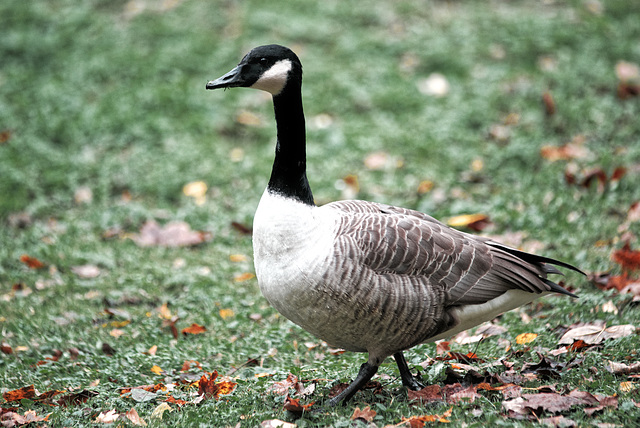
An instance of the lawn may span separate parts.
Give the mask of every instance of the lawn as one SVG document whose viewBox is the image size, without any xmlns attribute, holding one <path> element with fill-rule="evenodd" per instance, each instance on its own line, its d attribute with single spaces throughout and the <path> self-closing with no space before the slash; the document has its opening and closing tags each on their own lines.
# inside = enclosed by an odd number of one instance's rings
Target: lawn
<svg viewBox="0 0 640 428">
<path fill-rule="evenodd" d="M 278 426 L 274 419 L 302 426 L 370 426 L 438 424 L 447 419 L 451 426 L 534 426 L 543 421 L 554 426 L 629 426 L 640 421 L 638 365 L 639 287 L 620 288 L 638 281 L 640 217 L 640 3 L 626 1 L 348 1 L 298 2 L 139 0 L 106 2 L 5 0 L 0 5 L 0 250 L 0 389 L 3 426 L 18 426 L 32 418 L 34 426 L 97 426 L 110 421 L 118 426 L 175 426 Z M 357 394 L 345 408 L 322 408 L 331 389 L 351 380 L 366 357 L 333 349 L 281 317 L 261 295 L 253 271 L 250 227 L 273 162 L 275 127 L 270 97 L 253 90 L 205 91 L 206 82 L 229 71 L 251 47 L 268 43 L 286 44 L 299 54 L 304 66 L 304 95 L 308 140 L 308 175 L 318 205 L 342 198 L 367 199 L 417 209 L 459 226 L 580 267 L 589 277 L 568 272 L 562 280 L 580 299 L 552 296 L 497 318 L 489 329 L 440 344 L 423 344 L 404 354 L 430 388 L 418 397 L 403 389 L 394 361 L 387 359 L 371 388 Z M 559 343 L 579 323 L 593 331 Z M 287 396 L 311 407 L 301 416 Z M 354 421 L 354 408 L 373 410 Z"/>
</svg>

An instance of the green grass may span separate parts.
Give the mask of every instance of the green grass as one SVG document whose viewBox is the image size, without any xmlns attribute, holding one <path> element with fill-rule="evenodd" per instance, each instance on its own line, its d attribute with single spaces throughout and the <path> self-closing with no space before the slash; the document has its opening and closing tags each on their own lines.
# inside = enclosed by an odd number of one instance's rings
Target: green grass
<svg viewBox="0 0 640 428">
<path fill-rule="evenodd" d="M 50 426 L 90 426 L 100 412 L 135 410 L 152 426 L 255 426 L 268 419 L 294 420 L 282 407 L 283 397 L 269 393 L 268 388 L 291 372 L 303 379 L 321 379 L 310 401 L 322 401 L 333 384 L 351 380 L 365 356 L 353 354 L 332 355 L 324 346 L 308 350 L 305 343 L 319 341 L 277 315 L 261 296 L 256 281 L 234 282 L 235 275 L 252 271 L 250 238 L 230 227 L 233 220 L 249 225 L 269 175 L 275 137 L 271 103 L 256 91 L 206 92 L 204 84 L 228 71 L 253 46 L 274 42 L 294 47 L 305 66 L 304 96 L 308 127 L 308 174 L 318 204 L 342 198 L 336 183 L 348 174 L 358 175 L 361 198 L 416 208 L 440 218 L 466 213 L 489 213 L 496 235 L 519 231 L 544 245 L 541 252 L 595 273 L 615 268 L 609 258 L 623 236 L 618 229 L 632 203 L 640 200 L 640 98 L 618 99 L 615 65 L 621 60 L 639 63 L 640 6 L 624 0 L 602 1 L 602 13 L 591 13 L 585 1 L 397 2 L 209 2 L 182 1 L 164 11 L 156 2 L 34 1 L 7 0 L 0 5 L 0 130 L 10 134 L 0 146 L 0 326 L 5 344 L 24 350 L 0 356 L 0 387 L 3 392 L 32 384 L 40 391 L 91 389 L 99 394 L 81 405 L 64 408 L 23 401 L 18 408 L 48 414 Z M 499 322 L 509 330 L 502 336 L 512 342 L 520 332 L 540 333 L 530 350 L 509 359 L 520 366 L 557 347 L 557 326 L 602 320 L 609 324 L 640 324 L 640 315 L 628 296 L 602 292 L 578 275 L 568 274 L 565 282 L 579 290 L 580 300 L 552 297 L 523 309 L 534 319 L 525 325 L 517 312 L 504 315 Z M 624 424 L 640 417 L 637 392 L 624 393 L 618 385 L 628 379 L 606 373 L 606 361 L 637 362 L 635 334 L 584 352 L 584 363 L 553 381 L 559 390 L 575 389 L 620 396 L 620 407 L 587 417 L 580 408 L 564 414 L 580 424 L 605 423 Z M 161 422 L 150 418 L 159 401 L 139 402 L 120 395 L 120 388 L 175 381 L 185 360 L 198 360 L 206 371 L 231 372 L 238 385 L 233 394 L 165 413 Z M 445 412 L 450 405 L 412 406 L 406 399 L 392 360 L 381 367 L 383 394 L 359 393 L 348 407 L 312 414 L 295 422 L 300 426 L 349 426 L 353 408 L 368 403 L 377 411 L 376 425 L 398 424 L 402 417 Z M 213 232 L 213 241 L 191 249 L 141 248 L 127 238 L 104 239 L 105 231 L 119 227 L 122 236 L 136 232 L 147 219 L 187 221 L 193 229 Z M 602 191 L 565 184 L 566 161 L 550 162 L 540 156 L 541 146 L 565 144 L 580 133 L 591 156 L 571 161 L 580 169 L 628 167 L 628 174 Z M 483 392 L 476 404 L 454 404 L 450 419 L 454 424 L 525 426 L 527 422 L 504 419 L 500 394 Z M 205 334 L 175 339 L 156 311 L 164 302 L 179 319 L 178 330 L 197 322 L 208 329 Z M 440 99 L 420 94 L 417 84 L 436 71 L 449 80 L 450 92 Z M 369 171 L 362 161 L 373 151 L 385 151 L 403 166 Z M 507 355 L 495 337 L 480 343 L 476 353 L 490 364 Z M 199 205 L 181 192 L 185 183 L 203 179 L 209 187 L 206 203 Z M 490 128 L 517 114 L 507 144 L 490 139 Z M 104 308 L 122 309 L 131 321 L 118 339 L 110 335 L 115 319 Z M 413 366 L 435 355 L 435 345 L 429 343 L 406 353 Z M 98 265 L 101 276 L 82 280 L 70 268 L 85 264 Z M 261 117 L 263 126 L 245 126 L 235 120 L 241 110 Z M 540 100 L 544 91 L 553 93 L 557 112 L 547 118 Z M 44 270 L 28 269 L 19 259 L 25 253 L 48 264 Z M 74 193 L 84 185 L 93 192 L 90 203 L 76 203 Z M 442 371 L 426 368 L 426 383 L 443 382 Z M 314 119 L 324 113 L 334 119 L 328 128 L 313 127 Z M 618 314 L 593 310 L 609 300 L 621 308 Z M 432 191 L 420 196 L 416 190 L 423 179 L 435 183 Z M 36 365 L 56 350 L 64 351 L 59 361 Z M 238 147 L 245 151 L 241 161 L 232 162 L 230 153 Z M 246 262 L 230 262 L 232 253 L 250 256 Z M 262 367 L 242 366 L 250 357 L 262 361 Z M 106 342 L 118 352 L 110 357 L 101 351 Z M 473 174 L 471 163 L 481 159 L 485 168 Z M 27 225 L 16 225 L 16 213 L 26 214 Z M 223 320 L 218 310 L 232 308 L 234 315 Z M 151 366 L 159 365 L 168 375 L 152 374 Z M 453 347 L 463 353 L 475 350 L 475 345 Z M 639 222 L 629 225 L 632 236 L 640 232 Z M 154 345 L 159 348 L 155 356 L 143 354 Z M 132 4 L 147 6 L 133 15 Z M 11 290 L 18 283 L 32 292 Z M 551 69 L 539 66 L 546 57 Z M 71 347 L 80 351 L 72 360 Z"/>
</svg>

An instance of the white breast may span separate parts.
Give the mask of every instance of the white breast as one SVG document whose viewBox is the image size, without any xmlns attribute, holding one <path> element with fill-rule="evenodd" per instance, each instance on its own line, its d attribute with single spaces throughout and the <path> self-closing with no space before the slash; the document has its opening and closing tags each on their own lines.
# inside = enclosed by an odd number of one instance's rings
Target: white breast
<svg viewBox="0 0 640 428">
<path fill-rule="evenodd" d="M 318 305 L 321 294 L 322 279 L 327 269 L 327 260 L 333 252 L 336 218 L 332 211 L 319 213 L 320 209 L 270 192 L 266 190 L 261 199 L 254 219 L 253 232 L 254 261 L 258 283 L 264 296 L 282 315 L 311 332 L 317 332 L 317 326 L 324 323 L 324 318 L 330 317 L 330 311 L 320 310 Z"/>
</svg>

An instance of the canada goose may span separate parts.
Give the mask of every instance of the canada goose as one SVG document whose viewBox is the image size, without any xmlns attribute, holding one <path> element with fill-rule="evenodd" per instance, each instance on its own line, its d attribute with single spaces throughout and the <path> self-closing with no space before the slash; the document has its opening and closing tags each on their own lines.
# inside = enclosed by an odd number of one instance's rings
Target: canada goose
<svg viewBox="0 0 640 428">
<path fill-rule="evenodd" d="M 385 358 L 394 355 L 404 387 L 417 390 L 423 385 L 411 374 L 402 352 L 420 343 L 438 340 L 480 324 L 543 295 L 554 292 L 577 297 L 546 278 L 547 274 L 561 274 L 552 264 L 580 272 L 577 268 L 559 261 L 523 252 L 484 238 L 457 231 L 420 212 L 373 202 L 354 200 L 333 202 L 319 207 L 315 205 L 306 175 L 305 126 L 301 91 L 302 67 L 300 60 L 290 49 L 276 44 L 253 48 L 231 72 L 206 84 L 206 89 L 245 87 L 263 90 L 272 94 L 277 128 L 277 141 L 272 173 L 255 215 L 253 229 L 254 260 L 257 279 L 263 295 L 285 317 L 333 346 L 356 352 L 368 352 L 368 361 L 362 365 L 355 380 L 328 404 L 333 405 L 347 401 L 372 378 Z"/>
</svg>

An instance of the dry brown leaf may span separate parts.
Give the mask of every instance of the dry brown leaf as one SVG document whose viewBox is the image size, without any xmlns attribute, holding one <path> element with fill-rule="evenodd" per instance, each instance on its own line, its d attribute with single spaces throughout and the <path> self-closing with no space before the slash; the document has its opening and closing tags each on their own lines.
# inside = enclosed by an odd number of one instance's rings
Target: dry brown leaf
<svg viewBox="0 0 640 428">
<path fill-rule="evenodd" d="M 11 390 L 6 392 L 1 395 L 7 402 L 16 401 L 24 399 L 32 399 L 38 395 L 35 390 L 34 385 L 28 385 L 30 386 L 23 387 L 15 390 Z"/>
<path fill-rule="evenodd" d="M 20 414 L 8 409 L 6 411 L 2 408 L 0 411 L 1 419 L 1 423 L 3 427 L 11 427 L 27 425 L 34 423 L 39 422 L 47 421 L 50 414 L 44 417 L 38 416 L 34 410 L 29 410 L 24 413 L 24 415 L 20 415 Z"/>
<path fill-rule="evenodd" d="M 314 402 L 309 403 L 304 405 L 300 403 L 300 399 L 291 398 L 287 395 L 284 402 L 283 408 L 286 410 L 296 414 L 301 414 L 309 410 L 310 407 L 313 406 Z"/>
<path fill-rule="evenodd" d="M 560 160 L 564 160 L 583 159 L 591 157 L 591 153 L 584 145 L 586 140 L 584 136 L 580 135 L 577 135 L 569 142 L 561 146 L 552 146 L 548 145 L 541 148 L 540 153 L 542 157 L 552 162 Z"/>
<path fill-rule="evenodd" d="M 351 421 L 352 420 L 360 419 L 366 422 L 372 422 L 377 413 L 368 406 L 361 410 L 359 407 L 356 407 L 351 417 Z"/>
<path fill-rule="evenodd" d="M 555 102 L 551 92 L 547 91 L 543 93 L 542 97 L 542 101 L 545 108 L 545 112 L 547 116 L 551 116 L 555 114 L 556 110 Z"/>
<path fill-rule="evenodd" d="M 193 231 L 187 223 L 180 221 L 176 221 L 170 222 L 163 226 L 152 220 L 145 223 L 140 230 L 140 233 L 132 236 L 135 243 L 142 247 L 151 246 L 178 247 L 199 245 L 212 239 L 212 234 L 208 232 L 197 231 Z"/>
<path fill-rule="evenodd" d="M 606 370 L 614 374 L 619 375 L 627 375 L 631 374 L 640 373 L 640 363 L 634 363 L 630 365 L 625 364 L 611 361 L 610 360 Z"/>
<path fill-rule="evenodd" d="M 466 387 L 462 386 L 459 382 L 451 385 L 445 385 L 442 391 L 446 399 L 447 403 L 456 404 L 461 401 L 465 401 L 471 403 L 475 402 L 475 399 L 480 397 L 474 385 L 470 385 Z"/>
<path fill-rule="evenodd" d="M 438 401 L 444 401 L 442 393 L 442 389 L 439 385 L 435 384 L 434 385 L 430 385 L 416 391 L 410 390 L 407 391 L 409 401 L 417 401 L 426 404 Z"/>
<path fill-rule="evenodd" d="M 125 417 L 135 425 L 140 426 L 147 426 L 147 423 L 140 417 L 135 408 L 131 408 L 129 411 L 124 414 Z"/>
<path fill-rule="evenodd" d="M 613 326 L 606 328 L 599 324 L 594 324 L 585 325 L 568 330 L 561 338 L 558 343 L 570 345 L 577 340 L 582 340 L 588 344 L 597 344 L 609 339 L 625 337 L 635 332 L 635 327 L 629 324 Z"/>
</svg>

